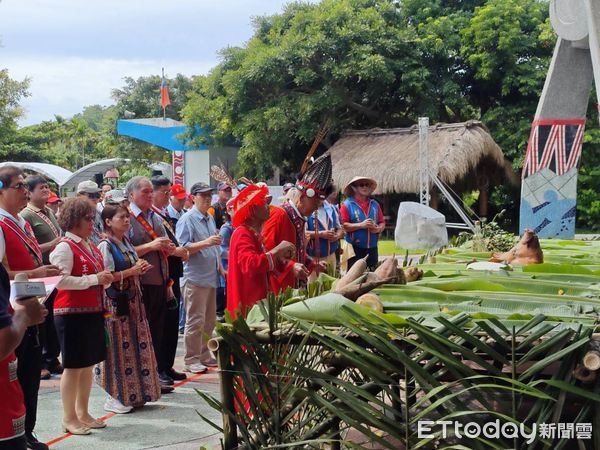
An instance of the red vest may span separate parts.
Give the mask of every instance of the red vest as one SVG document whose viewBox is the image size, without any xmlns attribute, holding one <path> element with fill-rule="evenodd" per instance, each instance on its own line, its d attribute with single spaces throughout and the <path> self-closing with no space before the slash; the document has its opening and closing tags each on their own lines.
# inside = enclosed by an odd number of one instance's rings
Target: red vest
<svg viewBox="0 0 600 450">
<path fill-rule="evenodd" d="M 0 362 L 0 397 L 2 400 L 2 406 L 0 410 L 0 442 L 20 436 L 24 434 L 25 410 L 23 393 L 20 385 L 17 379 L 17 361 L 14 352 Z"/>
<path fill-rule="evenodd" d="M 25 409 L 23 392 L 17 378 L 17 361 L 13 351 L 7 357 L 0 361 L 0 442 L 20 436 L 24 434 Z M 8 304 L 8 298 L 10 290 L 10 284 L 6 270 L 0 265 L 0 294 L 2 297 L 2 303 Z M 8 305 L 9 312 L 12 313 L 10 306 Z"/>
<path fill-rule="evenodd" d="M 54 301 L 54 314 L 58 315 L 82 313 L 94 313 L 103 311 L 103 286 L 93 286 L 84 290 L 71 290 L 59 289 L 56 297 Z M 78 276 L 95 274 L 104 270 L 103 258 L 97 247 L 93 243 L 89 243 L 91 248 L 91 252 L 84 248 L 83 244 L 74 241 L 68 238 L 63 238 L 62 242 L 66 242 L 70 247 L 73 254 L 73 267 L 71 272 L 71 276 Z"/>
<path fill-rule="evenodd" d="M 8 264 L 8 269 L 14 271 L 33 270 L 41 265 L 41 252 L 30 226 L 26 221 L 25 232 L 12 220 L 0 215 L 0 227 L 3 231 L 6 249 L 5 253 Z M 40 260 L 36 261 L 38 253 Z M 36 254 L 35 259 L 33 254 Z"/>
</svg>

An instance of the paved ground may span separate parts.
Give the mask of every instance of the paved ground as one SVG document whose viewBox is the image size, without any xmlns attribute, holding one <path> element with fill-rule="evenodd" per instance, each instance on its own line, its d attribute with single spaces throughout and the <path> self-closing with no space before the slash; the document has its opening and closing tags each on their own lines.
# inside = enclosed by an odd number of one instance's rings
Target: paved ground
<svg viewBox="0 0 600 450">
<path fill-rule="evenodd" d="M 196 393 L 196 389 L 219 395 L 218 374 L 217 369 L 211 369 L 208 373 L 189 376 L 188 380 L 178 383 L 173 393 L 164 395 L 158 402 L 151 403 L 129 414 L 121 415 L 106 412 L 102 409 L 106 394 L 98 387 L 94 385 L 90 402 L 90 412 L 93 416 L 105 419 L 108 425 L 105 429 L 95 430 L 89 436 L 75 436 L 61 432 L 62 406 L 59 391 L 59 378 L 55 376 L 51 380 L 43 381 L 40 391 L 36 432 L 39 440 L 49 443 L 51 449 L 120 450 L 152 449 L 188 450 L 205 448 L 210 450 L 220 448 L 219 440 L 222 435 L 201 419 L 197 413 L 201 413 L 217 423 L 221 424 L 221 416 L 204 402 Z M 183 367 L 181 338 L 175 367 L 179 370 Z"/>
</svg>

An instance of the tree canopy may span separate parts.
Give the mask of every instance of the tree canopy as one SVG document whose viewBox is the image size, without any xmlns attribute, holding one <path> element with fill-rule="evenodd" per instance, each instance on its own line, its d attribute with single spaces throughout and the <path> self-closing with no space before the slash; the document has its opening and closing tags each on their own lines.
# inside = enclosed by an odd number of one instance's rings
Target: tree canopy
<svg viewBox="0 0 600 450">
<path fill-rule="evenodd" d="M 209 131 L 198 139 L 211 143 L 239 142 L 241 149 L 236 173 L 267 179 L 277 167 L 288 179 L 295 173 L 319 129 L 327 122 L 330 130 L 319 151 L 331 145 L 344 129 L 411 126 L 421 116 L 428 116 L 431 122 L 455 122 L 477 119 L 485 123 L 517 171 L 521 167 L 533 118 L 556 38 L 549 21 L 547 0 L 322 0 L 319 4 L 298 1 L 287 4 L 280 14 L 254 18 L 254 33 L 244 46 L 222 49 L 219 64 L 207 74 L 190 78 L 181 75 L 169 80 L 170 105 L 166 116 Z M 99 158 L 122 156 L 135 159 L 167 160 L 169 154 L 150 145 L 115 135 L 115 121 L 129 111 L 139 118 L 160 116 L 159 99 L 160 76 L 124 78 L 123 86 L 112 91 L 114 106 L 90 105 L 72 118 L 61 118 L 16 130 L 20 99 L 27 95 L 28 80 L 18 82 L 10 79 L 5 71 L 0 71 L 0 154 L 7 159 L 33 160 L 57 163 L 72 170 Z M 600 187 L 598 183 L 600 134 L 593 97 L 590 103 L 579 182 L 578 224 L 595 228 L 600 221 Z M 519 192 L 501 185 L 492 195 L 492 201 L 516 214 Z"/>
<path fill-rule="evenodd" d="M 479 118 L 487 123 L 509 157 L 520 155 L 529 132 L 514 134 L 515 129 L 528 128 L 542 87 L 554 40 L 548 20 L 548 3 L 538 0 L 477 0 L 454 2 L 435 0 L 324 0 L 318 4 L 298 2 L 288 4 L 282 14 L 255 19 L 255 33 L 244 48 L 227 48 L 221 52 L 222 62 L 206 76 L 196 78 L 193 93 L 183 111 L 186 122 L 210 129 L 217 140 L 232 136 L 241 143 L 240 170 L 260 176 L 269 175 L 275 165 L 293 170 L 298 165 L 321 125 L 328 120 L 332 131 L 324 144 L 329 145 L 343 129 L 356 128 L 408 126 L 414 124 L 419 116 L 426 115 L 433 122 L 453 122 Z"/>
<path fill-rule="evenodd" d="M 10 78 L 7 69 L 2 69 L 0 72 L 0 144 L 1 144 L 15 134 L 17 127 L 17 120 L 23 115 L 23 110 L 20 105 L 21 100 L 29 95 L 28 89 L 29 85 L 29 80 L 17 81 Z M 3 148 L 0 152 L 5 152 Z"/>
</svg>

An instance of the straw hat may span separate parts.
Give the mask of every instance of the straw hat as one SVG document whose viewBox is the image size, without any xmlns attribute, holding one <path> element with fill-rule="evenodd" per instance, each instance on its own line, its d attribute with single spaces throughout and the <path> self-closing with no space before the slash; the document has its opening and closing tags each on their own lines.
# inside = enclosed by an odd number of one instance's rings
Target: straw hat
<svg viewBox="0 0 600 450">
<path fill-rule="evenodd" d="M 354 193 L 351 187 L 355 182 L 360 181 L 366 181 L 370 183 L 371 187 L 371 192 L 373 192 L 377 187 L 377 183 L 374 179 L 367 177 L 359 176 L 352 178 L 346 185 L 343 190 L 344 196 L 348 197 L 352 196 Z"/>
</svg>

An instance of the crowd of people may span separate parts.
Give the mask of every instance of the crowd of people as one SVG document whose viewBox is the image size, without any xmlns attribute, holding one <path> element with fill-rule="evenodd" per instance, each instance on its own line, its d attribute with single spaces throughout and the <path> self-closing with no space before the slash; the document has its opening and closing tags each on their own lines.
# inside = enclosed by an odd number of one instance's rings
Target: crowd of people
<svg viewBox="0 0 600 450">
<path fill-rule="evenodd" d="M 206 345 L 216 325 L 228 312 L 232 318 L 244 317 L 252 306 L 268 294 L 309 283 L 322 271 L 339 268 L 341 252 L 345 252 L 349 265 L 366 255 L 369 267 L 377 264 L 377 238 L 386 226 L 380 205 L 370 197 L 376 186 L 375 180 L 358 176 L 345 186 L 346 201 L 338 208 L 338 195 L 333 186 L 330 156 L 324 154 L 306 169 L 295 183 L 285 184 L 282 206 L 275 206 L 265 183 L 233 184 L 221 181 L 215 189 L 203 182 L 194 183 L 189 191 L 163 176 L 130 178 L 122 191 L 107 183 L 99 187 L 93 180 L 80 182 L 73 197 L 62 199 L 51 191 L 47 180 L 37 175 L 27 176 L 13 165 L 0 168 L 0 332 L 0 397 L 11 399 L 0 406 L 0 449 L 48 448 L 34 436 L 40 380 L 61 374 L 60 390 L 63 407 L 62 426 L 65 432 L 83 436 L 107 425 L 87 410 L 94 380 L 107 394 L 103 409 L 123 415 L 172 391 L 174 383 L 188 376 L 173 369 L 180 332 L 185 345 L 184 372 L 199 374 L 218 364 Z M 55 290 L 43 301 L 9 301 L 9 280 L 22 271 L 31 279 L 61 276 Z"/>
</svg>

